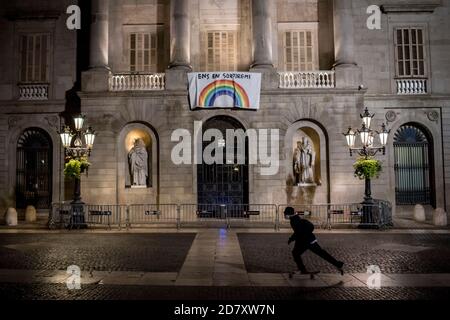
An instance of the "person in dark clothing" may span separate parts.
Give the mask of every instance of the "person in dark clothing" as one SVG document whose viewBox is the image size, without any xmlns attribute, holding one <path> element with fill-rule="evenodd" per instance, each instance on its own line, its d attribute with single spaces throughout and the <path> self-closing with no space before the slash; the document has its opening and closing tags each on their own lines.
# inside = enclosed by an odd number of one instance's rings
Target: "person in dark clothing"
<svg viewBox="0 0 450 320">
<path fill-rule="evenodd" d="M 301 218 L 299 214 L 296 214 L 294 209 L 291 207 L 287 207 L 284 213 L 286 217 L 289 217 L 291 226 L 294 232 L 294 234 L 289 238 L 288 245 L 295 240 L 295 245 L 292 254 L 295 262 L 296 262 L 299 272 L 306 275 L 308 272 L 304 264 L 301 256 L 305 251 L 310 250 L 317 255 L 336 267 L 342 275 L 344 274 L 343 267 L 344 263 L 337 260 L 326 251 L 321 248 L 313 232 L 314 230 L 314 226 L 310 221 Z"/>
</svg>

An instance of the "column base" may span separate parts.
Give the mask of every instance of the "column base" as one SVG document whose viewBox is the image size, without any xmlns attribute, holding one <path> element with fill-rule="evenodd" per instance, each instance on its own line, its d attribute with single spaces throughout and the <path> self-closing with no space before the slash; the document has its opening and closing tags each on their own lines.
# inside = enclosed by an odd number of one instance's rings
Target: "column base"
<svg viewBox="0 0 450 320">
<path fill-rule="evenodd" d="M 264 90 L 270 90 L 279 88 L 279 76 L 277 70 L 270 64 L 257 64 L 259 65 L 254 65 L 250 68 L 250 72 L 261 73 L 262 77 L 261 84 L 261 89 Z"/>
<path fill-rule="evenodd" d="M 93 68 L 86 71 L 82 72 L 82 79 L 81 88 L 83 92 L 105 92 L 109 91 L 109 79 L 111 72 L 109 68 Z"/>
<path fill-rule="evenodd" d="M 336 88 L 358 89 L 362 84 L 362 68 L 354 64 L 340 64 L 334 66 L 335 74 Z"/>
<path fill-rule="evenodd" d="M 188 82 L 187 73 L 193 70 L 189 67 L 185 65 L 184 66 L 180 65 L 181 66 L 172 67 L 166 70 L 165 75 L 166 80 L 165 81 L 166 86 L 166 90 L 188 90 Z"/>
<path fill-rule="evenodd" d="M 188 64 L 184 63 L 173 62 L 169 64 L 168 70 L 178 70 L 189 71 L 187 72 L 192 71 L 192 66 Z"/>
</svg>

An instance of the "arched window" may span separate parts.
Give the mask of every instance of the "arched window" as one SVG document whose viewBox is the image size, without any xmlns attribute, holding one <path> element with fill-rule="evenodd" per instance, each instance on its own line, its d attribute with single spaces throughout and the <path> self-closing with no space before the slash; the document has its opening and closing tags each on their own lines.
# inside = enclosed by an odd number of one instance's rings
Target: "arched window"
<svg viewBox="0 0 450 320">
<path fill-rule="evenodd" d="M 395 134 L 394 139 L 395 167 L 396 189 L 396 203 L 400 205 L 433 204 L 433 197 L 431 180 L 432 168 L 432 144 L 427 135 L 426 131 L 413 124 L 406 124 L 399 128 Z"/>
<path fill-rule="evenodd" d="M 16 172 L 16 204 L 17 208 L 24 208 L 28 205 L 32 205 L 39 209 L 47 209 L 51 206 L 52 183 L 52 145 L 51 140 L 47 133 L 43 130 L 38 128 L 27 128 L 18 139 L 17 148 L 17 155 L 16 159 L 17 163 Z"/>
</svg>

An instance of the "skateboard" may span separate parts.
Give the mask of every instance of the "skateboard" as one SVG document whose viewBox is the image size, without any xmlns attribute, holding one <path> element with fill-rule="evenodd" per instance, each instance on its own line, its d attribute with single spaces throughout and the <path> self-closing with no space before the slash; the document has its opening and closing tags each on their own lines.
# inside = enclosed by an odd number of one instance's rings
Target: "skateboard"
<svg viewBox="0 0 450 320">
<path fill-rule="evenodd" d="M 298 274 L 301 275 L 309 275 L 311 280 L 315 280 L 315 276 L 321 272 L 319 271 L 312 271 L 314 272 L 309 272 L 302 274 Z M 297 271 L 293 272 L 290 272 L 289 274 L 289 278 L 292 279 L 297 273 Z"/>
</svg>

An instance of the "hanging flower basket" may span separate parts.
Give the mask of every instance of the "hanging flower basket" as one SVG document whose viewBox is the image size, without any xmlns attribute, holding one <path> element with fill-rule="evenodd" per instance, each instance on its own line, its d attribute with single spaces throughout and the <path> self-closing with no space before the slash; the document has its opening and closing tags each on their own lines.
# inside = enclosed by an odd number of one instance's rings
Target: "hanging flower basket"
<svg viewBox="0 0 450 320">
<path fill-rule="evenodd" d="M 382 162 L 378 160 L 371 158 L 359 158 L 354 164 L 353 166 L 355 170 L 355 177 L 356 177 L 362 180 L 369 179 L 378 178 L 382 170 Z"/>
<path fill-rule="evenodd" d="M 90 165 L 90 163 L 85 158 L 81 158 L 79 159 L 70 159 L 65 165 L 64 171 L 64 175 L 66 178 L 73 179 L 80 179 L 82 173 L 87 172 Z"/>
</svg>

